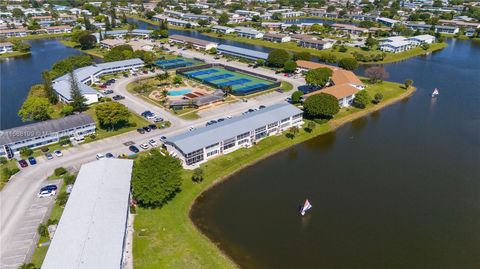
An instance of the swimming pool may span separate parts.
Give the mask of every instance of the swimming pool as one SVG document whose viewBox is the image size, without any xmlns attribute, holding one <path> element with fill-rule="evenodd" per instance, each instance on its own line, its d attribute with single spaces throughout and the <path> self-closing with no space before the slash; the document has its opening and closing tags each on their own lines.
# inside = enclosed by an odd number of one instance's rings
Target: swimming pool
<svg viewBox="0 0 480 269">
<path fill-rule="evenodd" d="M 168 94 L 170 96 L 177 96 L 186 94 L 191 92 L 193 90 L 189 89 L 180 89 L 182 90 L 169 91 Z"/>
</svg>

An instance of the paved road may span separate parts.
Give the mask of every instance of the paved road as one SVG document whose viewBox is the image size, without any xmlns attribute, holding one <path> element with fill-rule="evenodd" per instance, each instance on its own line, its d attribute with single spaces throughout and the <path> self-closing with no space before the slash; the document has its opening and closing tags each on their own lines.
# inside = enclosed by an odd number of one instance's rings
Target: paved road
<svg viewBox="0 0 480 269">
<path fill-rule="evenodd" d="M 127 98 L 119 102 L 124 104 L 131 110 L 139 114 L 148 109 L 171 122 L 172 126 L 165 130 L 154 130 L 143 135 L 134 131 L 102 140 L 76 146 L 63 151 L 64 156 L 48 161 L 43 157 L 38 158 L 38 164 L 21 170 L 18 174 L 13 177 L 0 193 L 0 269 L 17 268 L 20 264 L 29 259 L 36 240 L 36 228 L 45 217 L 53 202 L 53 198 L 40 199 L 35 196 L 37 192 L 54 169 L 61 166 L 77 169 L 84 163 L 94 161 L 96 154 L 110 152 L 116 155 L 123 153 L 128 153 L 128 148 L 123 144 L 133 140 L 136 144 L 145 143 L 152 138 L 156 140 L 163 135 L 170 136 L 186 132 L 190 126 L 199 127 L 204 126 L 205 122 L 228 115 L 234 116 L 259 105 L 270 105 L 281 102 L 286 98 L 290 96 L 292 92 L 284 93 L 273 92 L 250 99 L 246 102 L 237 102 L 230 104 L 225 104 L 199 112 L 200 119 L 190 121 L 182 119 L 155 105 L 144 100 L 140 97 L 130 93 L 126 90 L 126 86 L 131 82 L 141 77 L 152 76 L 156 74 L 151 74 L 138 77 L 120 78 L 112 87 L 115 93 L 123 95 Z M 235 62 L 227 62 L 223 60 L 214 60 L 213 56 L 191 51 L 179 51 L 187 57 L 196 57 L 212 62 L 222 63 L 246 70 L 253 71 L 246 64 Z M 305 83 L 302 78 L 298 79 L 288 78 L 274 74 L 269 70 L 257 68 L 255 72 L 285 80 L 293 84 L 295 88 Z"/>
</svg>

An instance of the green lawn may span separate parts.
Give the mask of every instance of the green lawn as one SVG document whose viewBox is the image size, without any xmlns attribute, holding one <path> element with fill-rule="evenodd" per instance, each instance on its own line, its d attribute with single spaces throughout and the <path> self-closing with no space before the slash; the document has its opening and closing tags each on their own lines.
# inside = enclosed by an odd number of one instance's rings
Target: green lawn
<svg viewBox="0 0 480 269">
<path fill-rule="evenodd" d="M 89 114 L 97 123 L 96 137 L 94 140 L 88 137 L 84 141 L 89 142 L 117 135 L 137 129 L 147 125 L 152 124 L 150 122 L 133 112 L 131 114 L 129 121 L 129 125 L 115 130 L 111 130 L 100 128 L 95 111 L 95 106 L 99 104 L 93 104 L 85 113 Z"/>
<path fill-rule="evenodd" d="M 15 159 L 11 159 L 13 160 L 9 160 L 7 163 L 3 164 L 0 165 L 0 191 L 6 185 L 10 177 L 9 175 L 5 174 L 4 174 L 2 170 L 5 168 L 12 169 L 19 168 Z"/>
<path fill-rule="evenodd" d="M 103 58 L 106 52 L 106 49 L 96 48 L 85 50 L 80 49 L 80 45 L 79 43 L 67 40 L 60 40 L 61 43 L 68 47 L 74 48 L 79 50 L 94 57 Z"/>
<path fill-rule="evenodd" d="M 8 41 L 29 40 L 43 39 L 54 38 L 63 37 L 67 37 L 73 35 L 70 33 L 61 33 L 57 34 L 41 34 L 29 35 L 22 37 L 11 37 L 6 40 Z"/>
<path fill-rule="evenodd" d="M 280 86 L 284 92 L 287 92 L 292 90 L 293 89 L 293 85 L 290 83 L 286 81 L 282 81 L 281 84 L 281 86 Z"/>
<path fill-rule="evenodd" d="M 261 159 L 299 143 L 303 142 L 314 137 L 331 131 L 342 124 L 369 113 L 401 99 L 413 93 L 414 88 L 407 90 L 403 89 L 397 84 L 384 82 L 383 84 L 371 85 L 369 90 L 372 94 L 379 91 L 383 92 L 385 99 L 378 105 L 372 105 L 363 110 L 359 111 L 341 114 L 330 122 L 316 126 L 310 133 L 302 129 L 296 137 L 292 139 L 288 138 L 284 135 L 266 138 L 250 149 L 241 149 L 229 154 L 212 160 L 201 166 L 204 170 L 204 181 L 200 184 L 191 182 L 191 171 L 184 170 L 182 190 L 171 202 L 159 209 L 138 209 L 135 221 L 135 230 L 133 246 L 134 263 L 136 268 L 142 269 L 153 268 L 236 268 L 235 264 L 218 249 L 215 244 L 198 231 L 189 218 L 189 212 L 193 203 L 198 196 L 214 184 L 219 182 L 231 174 Z"/>
</svg>

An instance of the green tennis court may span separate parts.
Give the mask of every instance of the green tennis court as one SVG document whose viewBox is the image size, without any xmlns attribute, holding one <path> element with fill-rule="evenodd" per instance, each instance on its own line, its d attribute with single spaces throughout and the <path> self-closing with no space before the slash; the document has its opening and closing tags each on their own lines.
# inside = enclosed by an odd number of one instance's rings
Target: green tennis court
<svg viewBox="0 0 480 269">
<path fill-rule="evenodd" d="M 184 73 L 185 76 L 190 77 L 203 82 L 207 84 L 211 84 L 218 88 L 232 87 L 233 92 L 238 94 L 243 95 L 262 90 L 269 88 L 269 86 L 275 83 L 264 79 L 238 72 L 230 71 L 223 68 L 215 67 L 209 68 L 189 71 Z"/>
</svg>

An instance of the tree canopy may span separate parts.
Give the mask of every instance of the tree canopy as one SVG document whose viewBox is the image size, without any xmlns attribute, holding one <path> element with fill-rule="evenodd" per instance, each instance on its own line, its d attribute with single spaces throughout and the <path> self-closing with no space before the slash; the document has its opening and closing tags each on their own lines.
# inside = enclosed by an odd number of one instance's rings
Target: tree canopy
<svg viewBox="0 0 480 269">
<path fill-rule="evenodd" d="M 124 124 L 128 123 L 129 118 L 131 114 L 127 107 L 117 102 L 106 102 L 100 104 L 95 107 L 96 116 L 101 125 L 108 126 L 112 129 L 117 128 Z"/>
<path fill-rule="evenodd" d="M 339 62 L 338 64 L 339 66 L 340 67 L 347 70 L 353 70 L 357 69 L 359 65 L 356 59 L 354 58 L 342 58 Z"/>
<path fill-rule="evenodd" d="M 364 108 L 368 105 L 370 101 L 370 97 L 367 91 L 365 90 L 361 90 L 355 95 L 354 102 L 354 106 L 360 108 Z"/>
<path fill-rule="evenodd" d="M 80 46 L 82 50 L 85 50 L 94 48 L 96 45 L 97 41 L 96 37 L 90 34 L 82 36 L 79 39 Z"/>
<path fill-rule="evenodd" d="M 329 119 L 339 112 L 340 108 L 337 98 L 329 94 L 323 93 L 318 93 L 320 94 L 313 95 L 307 98 L 303 104 L 305 111 L 307 115 L 315 118 L 320 118 Z"/>
<path fill-rule="evenodd" d="M 291 73 L 295 72 L 296 68 L 297 70 L 297 65 L 295 61 L 287 61 L 286 63 L 285 61 L 284 68 L 284 72 L 287 73 Z"/>
<path fill-rule="evenodd" d="M 316 68 L 318 69 L 313 69 L 308 71 L 305 76 L 305 79 L 307 83 L 313 85 L 321 87 L 324 87 L 329 81 L 332 74 L 333 73 L 331 69 L 327 68 Z"/>
<path fill-rule="evenodd" d="M 50 113 L 52 113 L 52 109 L 51 109 L 49 100 L 44 97 L 40 97 L 32 96 L 27 98 L 18 112 L 18 114 L 22 119 L 24 121 L 41 121 L 45 120 L 50 119 Z"/>
<path fill-rule="evenodd" d="M 267 62 L 268 60 L 269 65 L 276 67 L 283 67 L 285 63 L 285 62 L 289 61 L 290 57 L 290 55 L 286 50 L 280 49 L 273 49 L 268 55 Z"/>
<path fill-rule="evenodd" d="M 181 183 L 181 174 L 182 168 L 180 161 L 170 156 L 164 156 L 157 150 L 152 150 L 149 155 L 137 159 L 134 164 L 132 180 L 133 195 L 140 206 L 152 208 L 159 207 L 163 205 L 175 196 L 176 193 L 180 191 Z"/>
<path fill-rule="evenodd" d="M 94 63 L 91 57 L 87 55 L 75 55 L 66 58 L 55 63 L 52 67 L 52 69 L 50 73 L 52 78 L 55 78 L 63 75 L 66 74 L 72 70 L 82 67 L 90 65 Z"/>
<path fill-rule="evenodd" d="M 70 73 L 70 97 L 71 101 L 70 104 L 73 108 L 73 110 L 79 112 L 83 111 L 87 108 L 86 99 L 83 95 L 78 84 L 78 81 L 73 72 L 72 70 Z"/>
</svg>

